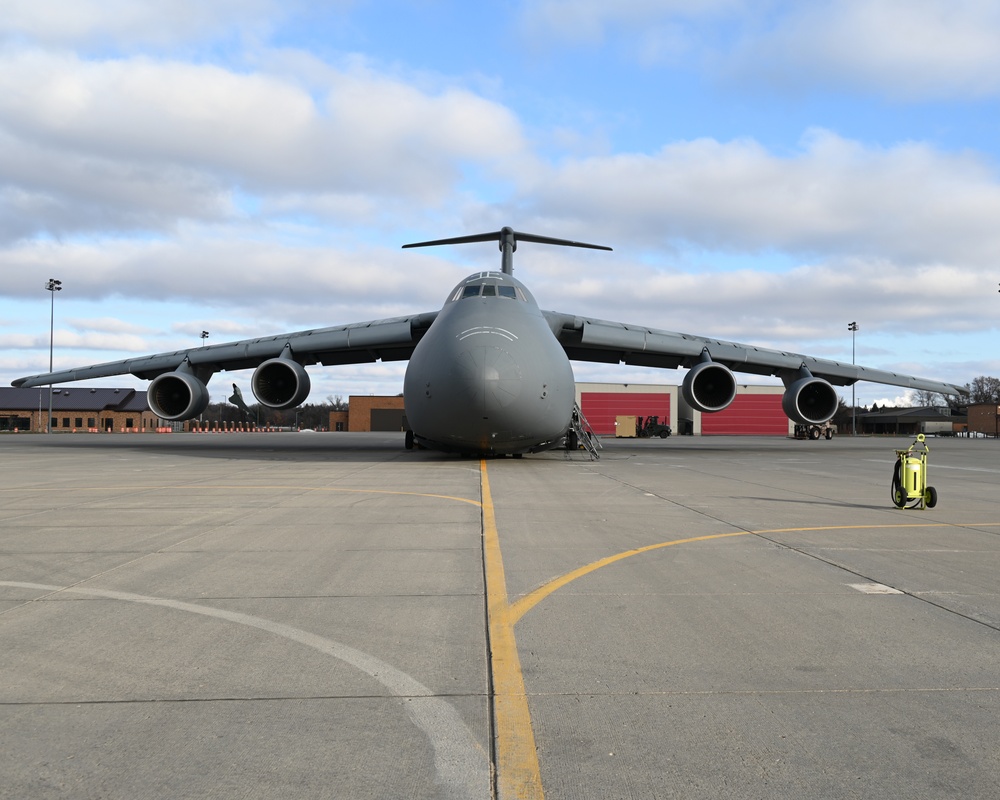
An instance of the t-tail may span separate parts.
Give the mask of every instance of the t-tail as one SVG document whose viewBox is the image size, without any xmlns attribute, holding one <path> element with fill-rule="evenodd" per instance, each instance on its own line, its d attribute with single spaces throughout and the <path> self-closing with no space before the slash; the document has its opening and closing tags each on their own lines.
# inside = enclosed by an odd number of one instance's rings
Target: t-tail
<svg viewBox="0 0 1000 800">
<path fill-rule="evenodd" d="M 429 241 L 407 244 L 402 248 L 408 248 L 494 241 L 498 241 L 501 254 L 501 271 L 505 274 L 512 275 L 513 269 L 513 253 L 516 249 L 518 241 L 612 251 L 611 247 L 562 239 L 514 231 L 510 226 L 505 226 L 500 231 Z"/>
</svg>

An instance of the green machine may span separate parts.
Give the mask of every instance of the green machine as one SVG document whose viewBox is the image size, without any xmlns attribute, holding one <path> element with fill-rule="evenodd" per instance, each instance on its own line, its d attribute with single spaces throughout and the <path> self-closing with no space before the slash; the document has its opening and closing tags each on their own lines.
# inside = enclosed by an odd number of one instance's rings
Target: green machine
<svg viewBox="0 0 1000 800">
<path fill-rule="evenodd" d="M 918 434 L 914 443 L 906 450 L 896 450 L 896 462 L 894 466 L 891 488 L 891 495 L 894 505 L 899 508 L 909 507 L 915 509 L 934 508 L 937 502 L 937 493 L 934 487 L 927 486 L 927 459 L 929 451 L 924 434 Z"/>
</svg>

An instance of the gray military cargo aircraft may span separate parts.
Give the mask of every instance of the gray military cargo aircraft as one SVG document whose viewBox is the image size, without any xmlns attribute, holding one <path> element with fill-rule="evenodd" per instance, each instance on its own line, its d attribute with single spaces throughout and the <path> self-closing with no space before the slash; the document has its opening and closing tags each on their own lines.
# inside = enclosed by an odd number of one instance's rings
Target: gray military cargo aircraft
<svg viewBox="0 0 1000 800">
<path fill-rule="evenodd" d="M 499 241 L 502 270 L 476 273 L 459 282 L 438 311 L 198 347 L 16 379 L 13 386 L 32 387 L 124 374 L 150 380 L 147 397 L 151 410 L 164 420 L 187 420 L 199 416 L 209 404 L 208 380 L 217 372 L 253 368 L 252 391 L 262 405 L 276 409 L 293 408 L 306 400 L 311 386 L 305 366 L 408 360 L 404 381 L 404 404 L 409 426 L 405 444 L 465 454 L 517 454 L 546 450 L 572 440 L 579 429 L 572 360 L 662 368 L 687 368 L 681 394 L 693 408 L 707 413 L 722 411 L 735 399 L 737 383 L 733 371 L 777 376 L 784 382 L 783 410 L 799 424 L 821 424 L 831 419 L 839 405 L 833 385 L 850 385 L 860 380 L 957 395 L 957 386 L 839 362 L 692 335 L 541 310 L 527 287 L 513 277 L 513 255 L 519 241 L 606 250 L 611 248 L 515 231 L 506 226 L 501 231 L 404 245 L 414 247 Z"/>
</svg>

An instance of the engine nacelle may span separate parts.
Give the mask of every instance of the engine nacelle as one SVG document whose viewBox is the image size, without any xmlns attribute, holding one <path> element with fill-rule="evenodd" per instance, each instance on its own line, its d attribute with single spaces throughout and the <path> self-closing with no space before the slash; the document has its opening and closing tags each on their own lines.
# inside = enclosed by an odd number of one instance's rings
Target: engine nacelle
<svg viewBox="0 0 1000 800">
<path fill-rule="evenodd" d="M 782 399 L 782 407 L 786 415 L 795 422 L 801 424 L 822 424 L 831 419 L 837 411 L 839 404 L 839 398 L 832 385 L 820 378 L 810 376 L 801 378 L 788 385 Z"/>
<path fill-rule="evenodd" d="M 261 404 L 274 409 L 286 409 L 300 405 L 307 397 L 312 386 L 307 372 L 298 362 L 285 358 L 275 358 L 264 362 L 257 367 L 252 376 L 251 387 L 254 395 Z"/>
<path fill-rule="evenodd" d="M 692 367 L 686 374 L 682 384 L 682 394 L 686 402 L 693 408 L 701 412 L 716 412 L 724 409 L 731 404 L 736 395 L 736 379 L 732 372 L 725 365 L 705 359 Z"/>
<path fill-rule="evenodd" d="M 206 385 L 194 375 L 184 372 L 174 372 L 163 374 L 153 379 L 147 388 L 147 401 L 151 410 L 159 418 L 175 421 L 192 419 L 199 416 L 209 404 L 210 396 Z"/>
</svg>

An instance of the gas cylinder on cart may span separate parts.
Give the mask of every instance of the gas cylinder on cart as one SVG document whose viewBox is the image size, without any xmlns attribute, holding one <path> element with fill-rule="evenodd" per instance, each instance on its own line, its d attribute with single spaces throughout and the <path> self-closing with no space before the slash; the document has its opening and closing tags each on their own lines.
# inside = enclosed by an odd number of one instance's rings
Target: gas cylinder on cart
<svg viewBox="0 0 1000 800">
<path fill-rule="evenodd" d="M 933 508 L 937 502 L 937 493 L 934 487 L 927 486 L 927 459 L 929 451 L 923 434 L 918 434 L 915 442 L 907 450 L 896 450 L 897 460 L 894 469 L 891 490 L 892 501 L 897 507 L 902 508 L 912 501 L 911 508 Z"/>
</svg>

